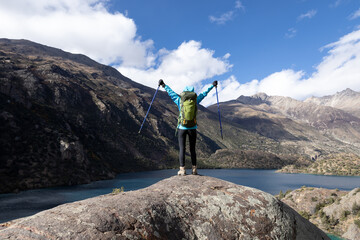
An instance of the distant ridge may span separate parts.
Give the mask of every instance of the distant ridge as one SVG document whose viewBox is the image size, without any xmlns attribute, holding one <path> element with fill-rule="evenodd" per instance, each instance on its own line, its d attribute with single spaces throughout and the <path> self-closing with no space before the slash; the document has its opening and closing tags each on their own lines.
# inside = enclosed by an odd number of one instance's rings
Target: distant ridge
<svg viewBox="0 0 360 240">
<path fill-rule="evenodd" d="M 331 95 L 320 97 L 311 97 L 305 100 L 304 102 L 309 102 L 324 106 L 330 106 L 339 109 L 343 110 L 358 117 L 360 117 L 360 92 L 358 92 L 354 91 L 349 88 L 346 89 L 333 95 Z"/>
</svg>

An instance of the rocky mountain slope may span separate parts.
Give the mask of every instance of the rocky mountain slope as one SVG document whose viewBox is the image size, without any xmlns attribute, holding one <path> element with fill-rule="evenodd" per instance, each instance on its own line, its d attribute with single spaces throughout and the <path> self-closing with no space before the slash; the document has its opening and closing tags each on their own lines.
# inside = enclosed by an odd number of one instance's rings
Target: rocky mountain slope
<svg viewBox="0 0 360 240">
<path fill-rule="evenodd" d="M 83 55 L 73 54 L 24 40 L 16 40 L 0 39 L 0 145 L 1 149 L 0 168 L 1 193 L 48 186 L 80 184 L 95 180 L 110 178 L 121 172 L 178 167 L 177 152 L 178 145 L 175 133 L 178 111 L 175 105 L 165 92 L 159 91 L 142 132 L 137 134 L 155 90 L 133 82 L 111 67 L 100 64 Z M 199 161 L 206 159 L 218 149 L 227 148 L 254 150 L 261 152 L 285 153 L 295 151 L 290 148 L 281 146 L 278 142 L 240 128 L 237 124 L 224 119 L 223 124 L 226 139 L 220 139 L 217 114 L 200 106 L 198 115 L 199 123 L 197 150 Z M 158 80 L 154 79 L 155 88 Z"/>
<path fill-rule="evenodd" d="M 125 172 L 178 167 L 177 153 L 178 145 L 175 130 L 178 113 L 176 106 L 164 91 L 159 91 L 141 134 L 138 132 L 155 90 L 134 82 L 111 67 L 100 64 L 83 55 L 69 53 L 25 40 L 0 39 L 0 148 L 2 149 L 0 159 L 0 193 L 50 186 L 80 184 L 96 180 L 112 178 L 118 173 Z M 324 153 L 350 152 L 356 154 L 360 151 L 356 144 L 349 143 L 326 133 L 320 134 L 315 127 L 291 119 L 282 115 L 258 109 L 262 107 L 271 108 L 266 104 L 246 105 L 238 101 L 222 104 L 224 140 L 220 138 L 217 111 L 199 106 L 197 151 L 200 167 L 232 167 L 277 168 L 290 164 L 298 166 L 311 164 L 310 159 Z M 358 119 L 349 114 L 342 118 L 351 134 L 345 135 L 349 138 L 356 136 Z M 219 149 L 228 149 L 228 153 L 216 154 Z M 154 78 L 154 88 L 158 80 Z M 228 159 L 222 161 L 222 155 Z M 257 156 L 262 156 L 260 163 Z"/>
<path fill-rule="evenodd" d="M 300 213 L 304 217 L 308 219 L 324 231 L 333 233 L 346 239 L 356 240 L 360 240 L 360 188 L 357 188 L 349 192 L 319 188 L 302 187 L 302 188 L 287 192 L 286 194 L 281 193 L 278 196 L 282 201 Z"/>
<path fill-rule="evenodd" d="M 286 205 L 269 194 L 255 189 L 242 186 L 210 177 L 192 175 L 184 177 L 176 176 L 159 182 L 145 189 L 101 196 L 60 206 L 37 214 L 33 216 L 20 219 L 4 224 L 0 230 L 0 239 L 11 239 L 285 239 L 329 239 L 326 234 Z"/>
<path fill-rule="evenodd" d="M 344 90 L 333 95 L 326 96 L 322 97 L 311 97 L 305 100 L 304 102 L 313 103 L 323 106 L 328 106 L 339 109 L 343 110 L 351 114 L 360 118 L 360 93 L 352 90 L 348 88 L 348 89 Z"/>
<path fill-rule="evenodd" d="M 274 140 L 282 146 L 286 146 L 290 149 L 297 149 L 292 154 L 299 153 L 310 157 L 314 161 L 320 156 L 329 159 L 335 155 L 340 158 L 347 158 L 352 155 L 351 162 L 358 162 L 360 153 L 360 119 L 353 115 L 340 109 L 327 106 L 323 106 L 310 102 L 304 102 L 286 97 L 272 96 L 268 96 L 262 92 L 251 97 L 241 96 L 238 99 L 226 102 L 220 104 L 222 115 L 229 120 L 237 124 L 242 128 Z M 217 112 L 217 106 L 215 105 L 209 107 L 213 112 Z M 354 97 L 354 101 L 356 105 L 357 97 Z M 303 167 L 308 165 L 303 163 Z"/>
<path fill-rule="evenodd" d="M 265 94 L 258 94 L 251 97 L 240 96 L 236 101 L 236 102 L 249 105 L 256 110 L 276 115 L 273 117 L 278 119 L 281 117 L 293 120 L 299 123 L 305 124 L 319 131 L 323 134 L 333 138 L 346 144 L 352 145 L 358 148 L 360 147 L 360 119 L 340 109 L 326 106 L 322 106 L 309 102 L 299 101 L 288 97 L 272 96 L 268 96 Z M 283 120 L 284 125 L 288 123 Z M 290 121 L 288 125 L 292 124 Z M 290 133 L 294 131 L 291 129 Z"/>
</svg>

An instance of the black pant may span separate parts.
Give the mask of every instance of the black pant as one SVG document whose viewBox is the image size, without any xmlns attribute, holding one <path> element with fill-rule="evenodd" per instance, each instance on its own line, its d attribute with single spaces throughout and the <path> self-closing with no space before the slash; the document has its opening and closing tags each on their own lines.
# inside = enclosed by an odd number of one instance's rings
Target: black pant
<svg viewBox="0 0 360 240">
<path fill-rule="evenodd" d="M 189 135 L 190 151 L 191 155 L 192 165 L 196 165 L 196 153 L 195 149 L 196 143 L 197 131 L 196 129 L 186 130 L 179 129 L 178 131 L 179 151 L 179 158 L 180 166 L 183 167 L 185 166 L 185 152 L 186 146 L 185 148 L 186 142 L 186 135 Z"/>
</svg>

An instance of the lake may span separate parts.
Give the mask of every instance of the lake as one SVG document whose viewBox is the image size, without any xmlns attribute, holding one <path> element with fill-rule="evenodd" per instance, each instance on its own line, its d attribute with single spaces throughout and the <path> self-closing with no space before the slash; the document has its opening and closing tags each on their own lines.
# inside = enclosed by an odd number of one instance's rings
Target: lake
<svg viewBox="0 0 360 240">
<path fill-rule="evenodd" d="M 0 194 L 0 223 L 22 217 L 28 216 L 47 209 L 54 207 L 58 205 L 101 195 L 111 193 L 114 188 L 124 187 L 125 191 L 136 190 L 149 186 L 161 180 L 172 176 L 177 173 L 177 169 L 165 170 L 120 174 L 114 179 L 95 182 L 89 184 L 73 186 L 48 188 L 24 191 L 19 193 L 4 194 Z M 286 190 L 299 188 L 303 186 L 328 188 L 330 189 L 351 190 L 360 186 L 360 177 L 330 176 L 303 174 L 292 174 L 276 173 L 275 170 L 259 170 L 237 169 L 200 169 L 199 174 L 218 178 L 238 184 L 251 187 L 256 188 L 274 195 L 281 191 L 286 192 Z"/>
</svg>

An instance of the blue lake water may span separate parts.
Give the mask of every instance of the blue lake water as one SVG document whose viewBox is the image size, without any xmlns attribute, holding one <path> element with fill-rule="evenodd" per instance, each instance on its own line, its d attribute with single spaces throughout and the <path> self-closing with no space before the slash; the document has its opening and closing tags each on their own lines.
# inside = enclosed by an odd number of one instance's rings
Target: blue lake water
<svg viewBox="0 0 360 240">
<path fill-rule="evenodd" d="M 95 182 L 89 184 L 66 187 L 58 187 L 25 191 L 14 194 L 0 194 L 0 223 L 14 219 L 31 215 L 58 205 L 101 195 L 111 193 L 114 188 L 124 187 L 125 191 L 135 190 L 149 186 L 161 180 L 172 176 L 176 174 L 178 170 L 165 170 L 133 173 L 119 174 L 115 179 Z M 199 174 L 218 178 L 238 184 L 255 188 L 262 190 L 271 194 L 278 194 L 281 190 L 284 192 L 289 189 L 295 189 L 303 186 L 328 188 L 330 189 L 351 190 L 360 186 L 360 177 L 327 176 L 303 174 L 290 174 L 276 173 L 275 170 L 258 170 L 236 169 L 200 169 Z"/>
</svg>

